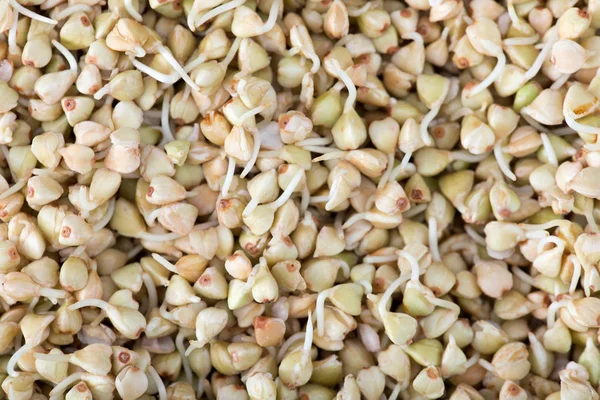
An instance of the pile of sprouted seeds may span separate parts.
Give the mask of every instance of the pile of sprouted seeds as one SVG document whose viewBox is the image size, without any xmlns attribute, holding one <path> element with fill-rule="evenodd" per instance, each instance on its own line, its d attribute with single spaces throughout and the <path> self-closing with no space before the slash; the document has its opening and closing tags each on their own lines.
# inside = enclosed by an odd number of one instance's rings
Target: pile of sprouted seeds
<svg viewBox="0 0 600 400">
<path fill-rule="evenodd" d="M 600 216 L 600 74 L 600 1 L 457 0 L 148 0 L 0 0 L 0 353 L 1 397 L 10 400 L 44 399 L 375 400 L 447 398 L 453 400 L 599 399 L 600 241 L 596 219 Z"/>
</svg>

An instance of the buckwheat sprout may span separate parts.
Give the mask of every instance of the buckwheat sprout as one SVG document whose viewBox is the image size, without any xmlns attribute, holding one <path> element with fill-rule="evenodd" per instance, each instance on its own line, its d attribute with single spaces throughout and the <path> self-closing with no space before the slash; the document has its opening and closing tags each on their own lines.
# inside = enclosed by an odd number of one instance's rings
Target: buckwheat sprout
<svg viewBox="0 0 600 400">
<path fill-rule="evenodd" d="M 531 45 L 537 43 L 540 38 L 539 34 L 535 34 L 535 35 L 527 37 L 518 37 L 508 38 L 503 40 L 503 44 L 504 44 L 508 46 L 514 46 Z"/>
<path fill-rule="evenodd" d="M 589 226 L 592 231 L 593 232 L 598 234 L 599 230 L 593 214 L 594 208 L 594 200 L 587 202 L 585 207 L 584 214 L 584 215 Z"/>
<path fill-rule="evenodd" d="M 152 253 L 151 255 L 153 259 L 159 263 L 168 270 L 172 272 L 177 274 L 179 273 L 176 267 L 164 257 L 157 253 Z"/>
<path fill-rule="evenodd" d="M 310 204 L 311 198 L 309 189 L 307 185 L 305 185 L 301 193 L 300 209 L 304 215 L 304 213 L 306 213 L 308 208 Z"/>
<path fill-rule="evenodd" d="M 549 329 L 553 327 L 555 323 L 556 319 L 556 315 L 558 311 L 562 308 L 566 307 L 572 302 L 571 299 L 563 299 L 561 300 L 552 302 L 548 308 L 547 313 L 547 326 Z"/>
<path fill-rule="evenodd" d="M 441 259 L 438 245 L 437 226 L 437 220 L 433 217 L 428 218 L 428 224 L 429 244 L 430 250 L 433 260 L 437 262 L 441 261 Z"/>
<path fill-rule="evenodd" d="M 192 71 L 194 69 L 201 65 L 205 62 L 207 58 L 205 54 L 201 54 L 196 57 L 196 58 L 184 65 L 184 71 L 188 73 Z"/>
<path fill-rule="evenodd" d="M 32 19 L 33 20 L 37 20 L 44 23 L 52 25 L 56 25 L 58 22 L 56 20 L 42 16 L 24 7 L 15 0 L 8 0 L 13 9 L 19 13 Z"/>
<path fill-rule="evenodd" d="M 397 254 L 392 254 L 390 255 L 370 255 L 363 257 L 363 263 L 388 263 L 397 262 L 398 258 L 399 258 Z"/>
<path fill-rule="evenodd" d="M 497 45 L 491 41 L 485 39 L 481 39 L 482 44 L 486 46 L 489 52 L 494 54 L 497 59 L 497 63 L 491 73 L 482 81 L 475 86 L 471 91 L 469 95 L 474 96 L 480 93 L 487 88 L 493 84 L 501 75 L 504 68 L 506 64 L 506 57 L 501 47 Z"/>
<path fill-rule="evenodd" d="M 404 172 L 410 175 L 414 174 L 416 172 L 416 168 L 414 164 L 410 163 L 407 159 L 406 162 L 403 166 L 402 162 L 392 170 L 392 172 L 391 176 L 396 176 L 401 173 Z"/>
<path fill-rule="evenodd" d="M 359 8 L 355 9 L 347 8 L 347 12 L 348 16 L 353 17 L 358 17 L 364 13 L 371 9 L 371 2 L 367 2 L 366 4 Z"/>
<path fill-rule="evenodd" d="M 78 13 L 76 12 L 92 13 L 94 12 L 91 6 L 84 4 L 75 4 L 67 7 L 58 12 L 55 16 L 56 21 L 60 21 L 68 17 L 73 14 Z"/>
<path fill-rule="evenodd" d="M 53 39 L 51 42 L 54 46 L 68 62 L 70 70 L 75 73 L 79 72 L 78 71 L 78 66 L 77 61 L 70 51 L 63 45 L 59 42 L 58 41 Z"/>
<path fill-rule="evenodd" d="M 130 260 L 137 256 L 144 248 L 142 245 L 137 245 L 127 252 L 127 259 Z"/>
<path fill-rule="evenodd" d="M 76 382 L 81 380 L 85 380 L 85 377 L 91 375 L 87 373 L 81 372 L 77 372 L 70 375 L 55 386 L 50 392 L 50 399 L 59 399 L 63 397 L 63 394 L 67 389 L 69 387 Z"/>
<path fill-rule="evenodd" d="M 554 90 L 558 90 L 559 89 L 567 82 L 571 75 L 572 74 L 561 74 L 556 81 L 554 81 L 552 85 L 551 84 L 550 89 Z"/>
<path fill-rule="evenodd" d="M 566 258 L 572 262 L 574 269 L 569 288 L 569 293 L 572 294 L 575 292 L 581 276 L 582 266 L 576 256 L 571 254 Z M 589 297 L 589 287 L 587 287 L 587 293 L 584 294 Z M 585 285 L 584 288 L 585 291 Z"/>
<path fill-rule="evenodd" d="M 532 276 L 528 274 L 520 268 L 516 266 L 511 267 L 511 271 L 518 279 L 527 284 L 534 287 L 536 286 L 536 284 Z"/>
<path fill-rule="evenodd" d="M 237 37 L 236 37 L 224 59 L 220 62 L 220 66 L 225 69 L 226 69 L 229 64 L 231 63 L 237 52 L 240 46 L 242 39 L 243 38 Z"/>
<path fill-rule="evenodd" d="M 412 207 L 408 210 L 406 212 L 402 213 L 403 217 L 407 218 L 411 218 L 423 212 L 427 209 L 427 204 L 419 204 L 413 207 Z"/>
<path fill-rule="evenodd" d="M 575 114 L 570 110 L 566 109 L 566 107 L 563 107 L 563 114 L 566 122 L 569 127 L 577 132 L 584 134 L 600 135 L 600 128 L 588 125 L 581 124 L 575 120 Z"/>
<path fill-rule="evenodd" d="M 337 74 L 346 87 L 348 91 L 348 96 L 345 102 L 344 107 L 344 113 L 349 111 L 353 108 L 356 98 L 357 94 L 356 87 L 350 78 L 345 71 L 343 71 L 338 61 L 334 59 L 332 62 Z"/>
<path fill-rule="evenodd" d="M 292 178 L 283 192 L 275 201 L 268 205 L 274 209 L 279 209 L 291 196 L 300 182 L 304 174 L 304 170 L 300 168 Z"/>
<path fill-rule="evenodd" d="M 30 342 L 25 344 L 16 350 L 12 355 L 8 361 L 6 365 L 6 370 L 9 376 L 14 376 L 12 377 L 19 375 L 15 368 L 18 362 L 22 357 L 26 353 L 39 344 L 34 345 L 33 342 Z"/>
<path fill-rule="evenodd" d="M 140 232 L 137 236 L 138 239 L 144 240 L 152 242 L 157 242 L 170 241 L 179 239 L 184 236 L 174 232 L 164 233 L 162 234 L 146 232 Z"/>
<path fill-rule="evenodd" d="M 391 297 L 394 292 L 403 284 L 407 282 L 411 279 L 411 273 L 407 273 L 405 274 L 401 274 L 400 277 L 395 280 L 386 290 L 378 302 L 378 313 L 382 319 L 389 312 L 387 309 L 387 303 Z"/>
<path fill-rule="evenodd" d="M 530 27 L 524 23 L 518 16 L 514 7 L 513 0 L 508 0 L 507 3 L 507 11 L 513 26 L 518 29 L 521 30 L 528 30 L 526 29 Z"/>
<path fill-rule="evenodd" d="M 495 374 L 495 369 L 493 365 L 488 361 L 480 358 L 477 362 L 478 362 L 480 366 L 481 366 L 488 371 L 494 374 Z"/>
<path fill-rule="evenodd" d="M 317 333 L 319 337 L 322 337 L 324 333 L 324 321 L 325 317 L 324 312 L 324 308 L 325 300 L 335 291 L 335 286 L 322 291 L 321 291 L 318 296 L 316 301 L 315 312 L 317 323 Z"/>
<path fill-rule="evenodd" d="M 235 171 L 236 164 L 235 160 L 232 156 L 228 156 L 228 167 L 224 181 L 221 189 L 221 193 L 222 197 L 227 197 L 231 184 L 232 184 Z"/>
<path fill-rule="evenodd" d="M 386 169 L 384 173 L 381 177 L 380 181 L 377 186 L 378 189 L 382 189 L 389 180 L 391 176 L 394 165 L 394 154 L 389 152 L 388 156 L 387 165 Z"/>
<path fill-rule="evenodd" d="M 536 76 L 542 67 L 545 60 L 546 60 L 550 53 L 554 44 L 558 39 L 558 32 L 556 27 L 553 27 L 545 34 L 548 35 L 548 40 L 544 44 L 536 59 L 530 68 L 526 72 L 524 76 L 524 80 L 526 81 L 530 80 Z"/>
<path fill-rule="evenodd" d="M 554 219 L 542 224 L 529 224 L 521 223 L 517 225 L 521 228 L 526 231 L 535 231 L 540 232 L 549 229 L 557 227 L 567 227 L 569 222 L 569 221 L 561 219 Z M 531 237 L 527 236 L 527 238 L 531 239 L 533 238 L 537 238 L 541 239 L 543 237 Z M 546 235 L 542 236 L 545 237 L 547 236 L 547 232 L 544 232 Z M 525 233 L 528 235 L 530 233 Z"/>
<path fill-rule="evenodd" d="M 485 238 L 482 236 L 477 232 L 470 226 L 466 224 L 464 226 L 465 233 L 476 243 L 480 245 L 485 246 L 486 245 Z"/>
<path fill-rule="evenodd" d="M 234 9 L 241 5 L 245 3 L 246 0 L 233 0 L 212 9 L 203 14 L 198 23 L 194 23 L 194 18 L 198 16 L 198 11 L 192 7 L 192 9 L 188 15 L 187 22 L 189 27 L 192 32 L 195 32 L 196 28 L 201 26 L 205 23 L 221 14 Z"/>
<path fill-rule="evenodd" d="M 502 153 L 502 139 L 494 145 L 493 152 L 494 156 L 499 167 L 503 174 L 511 180 L 516 182 L 517 177 L 511 170 L 509 165 Z"/>
<path fill-rule="evenodd" d="M 503 260 L 509 257 L 515 252 L 515 248 L 508 249 L 504 251 L 499 251 L 493 250 L 488 247 L 486 247 L 486 251 L 489 256 L 497 260 Z"/>
<path fill-rule="evenodd" d="M 307 362 L 310 361 L 311 348 L 313 339 L 313 330 L 312 313 L 310 309 L 308 311 L 308 315 L 305 333 L 304 344 L 303 343 L 301 363 L 295 366 L 296 369 L 302 368 L 302 365 L 306 365 Z"/>
<path fill-rule="evenodd" d="M 193 381 L 192 371 L 190 365 L 188 357 L 185 355 L 186 351 L 184 343 L 185 335 L 183 334 L 183 330 L 179 330 L 178 334 L 176 335 L 175 342 L 176 347 L 179 353 L 182 360 L 182 363 L 187 382 L 191 384 Z"/>
<path fill-rule="evenodd" d="M 156 70 L 144 64 L 136 59 L 132 57 L 131 60 L 132 64 L 141 72 L 151 77 L 157 81 L 165 84 L 169 85 L 173 84 L 179 80 L 180 78 L 176 73 L 166 74 Z"/>
<path fill-rule="evenodd" d="M 9 30 L 8 35 L 8 42 L 9 52 L 12 54 L 17 54 L 19 50 L 17 43 L 17 32 L 19 12 L 15 9 L 13 12 L 13 22 Z"/>
<path fill-rule="evenodd" d="M 171 142 L 175 140 L 170 126 L 169 115 L 169 110 L 171 95 L 169 91 L 164 93 L 162 107 L 161 112 L 161 116 L 162 136 L 161 145 Z"/>
<path fill-rule="evenodd" d="M 142 16 L 139 12 L 134 6 L 132 2 L 132 0 L 124 0 L 124 5 L 126 10 L 130 15 L 132 18 L 139 22 L 143 22 L 143 18 Z"/>
<path fill-rule="evenodd" d="M 364 288 L 365 294 L 371 294 L 373 293 L 373 289 L 372 285 L 369 281 L 365 280 L 358 280 L 354 283 L 358 284 Z"/>
<path fill-rule="evenodd" d="M 526 111 L 526 107 L 525 107 L 521 110 L 520 114 L 527 123 L 537 130 L 541 132 L 549 132 L 548 128 L 547 128 L 531 117 Z"/>
<path fill-rule="evenodd" d="M 280 347 L 277 353 L 277 358 L 278 363 L 281 362 L 289 348 L 296 342 L 305 338 L 306 334 L 305 332 L 297 332 L 286 339 Z"/>
<path fill-rule="evenodd" d="M 400 393 L 402 389 L 402 385 L 400 383 L 396 383 L 393 389 L 393 390 L 387 400 L 397 400 Z M 438 1 L 440 0 L 435 0 Z"/>
<path fill-rule="evenodd" d="M 142 272 L 142 280 L 144 283 L 148 296 L 148 307 L 147 314 L 149 314 L 153 309 L 157 308 L 158 304 L 158 297 L 156 287 L 154 286 L 154 282 L 151 277 L 147 272 Z M 169 281 L 165 279 L 167 286 Z"/>
<path fill-rule="evenodd" d="M 458 150 L 460 151 L 452 151 L 451 154 L 451 159 L 454 161 L 458 160 L 470 163 L 477 163 L 481 161 L 489 156 L 489 152 L 478 155 L 474 155 L 466 151 Z"/>
<path fill-rule="evenodd" d="M 26 185 L 27 181 L 27 179 L 19 179 L 21 180 L 17 180 L 15 184 L 0 194 L 0 199 L 3 199 L 19 191 Z"/>
<path fill-rule="evenodd" d="M 272 30 L 276 23 L 281 7 L 283 0 L 275 0 L 270 9 L 268 18 L 261 29 L 257 32 L 261 32 L 258 34 L 264 34 Z M 317 55 L 317 59 L 320 63 L 320 61 Z"/>
<path fill-rule="evenodd" d="M 195 91 L 200 91 L 199 87 L 191 78 L 179 63 L 174 57 L 171 52 L 165 45 L 159 44 L 157 48 L 158 52 L 170 65 L 181 78 Z"/>
<path fill-rule="evenodd" d="M 158 390 L 159 396 L 159 400 L 166 400 L 168 399 L 167 392 L 161 377 L 160 376 L 152 365 L 148 365 L 147 370 L 147 371 L 154 381 Z"/>
<path fill-rule="evenodd" d="M 326 146 L 332 143 L 333 139 L 330 137 L 311 137 L 313 138 L 309 138 L 296 142 L 295 145 L 299 147 L 312 146 Z"/>
</svg>

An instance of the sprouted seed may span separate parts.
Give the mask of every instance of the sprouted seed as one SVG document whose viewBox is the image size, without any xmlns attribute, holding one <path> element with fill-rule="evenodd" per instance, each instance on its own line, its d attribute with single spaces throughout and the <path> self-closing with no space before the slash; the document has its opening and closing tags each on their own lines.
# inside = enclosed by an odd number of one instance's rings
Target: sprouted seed
<svg viewBox="0 0 600 400">
<path fill-rule="evenodd" d="M 30 2 L 0 0 L 0 353 L 0 386 L 7 400 L 79 398 L 249 400 L 306 399 L 370 400 L 447 399 L 599 399 L 600 257 L 600 145 L 599 8 L 596 2 L 527 2 L 473 0 L 469 4 L 454 0 L 320 1 L 245 0 Z"/>
</svg>

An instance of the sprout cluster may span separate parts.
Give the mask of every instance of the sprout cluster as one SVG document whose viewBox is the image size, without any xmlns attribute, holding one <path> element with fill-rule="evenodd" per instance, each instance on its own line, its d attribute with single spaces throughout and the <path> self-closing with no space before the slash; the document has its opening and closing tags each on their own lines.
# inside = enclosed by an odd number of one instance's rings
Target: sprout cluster
<svg viewBox="0 0 600 400">
<path fill-rule="evenodd" d="M 151 400 L 406 400 L 413 399 L 488 400 L 600 400 L 600 231 L 600 74 L 600 1 L 586 0 L 163 0 L 0 0 L 0 399 L 15 400 Z"/>
</svg>

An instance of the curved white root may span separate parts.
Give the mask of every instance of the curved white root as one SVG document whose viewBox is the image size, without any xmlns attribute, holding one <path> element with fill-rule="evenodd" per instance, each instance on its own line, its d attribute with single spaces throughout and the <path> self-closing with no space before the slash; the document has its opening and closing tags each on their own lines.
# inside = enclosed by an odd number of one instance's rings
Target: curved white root
<svg viewBox="0 0 600 400">
<path fill-rule="evenodd" d="M 42 16 L 24 7 L 15 0 L 8 0 L 13 9 L 21 14 L 26 16 L 34 20 L 37 20 L 44 23 L 52 25 L 56 25 L 58 22 L 56 20 Z"/>
<path fill-rule="evenodd" d="M 506 64 L 506 57 L 500 48 L 500 51 L 497 55 L 497 61 L 496 65 L 490 74 L 474 88 L 470 91 L 469 96 L 474 96 L 480 93 L 484 90 L 490 86 L 499 78 L 503 71 Z"/>
<path fill-rule="evenodd" d="M 311 197 L 310 196 L 310 192 L 306 184 L 301 193 L 300 211 L 304 214 L 307 210 L 310 204 Z"/>
<path fill-rule="evenodd" d="M 195 31 L 196 27 L 200 27 L 205 23 L 219 15 L 235 8 L 245 3 L 246 0 L 233 0 L 214 8 L 202 15 L 198 23 L 194 23 L 194 17 L 197 16 L 197 12 L 191 12 L 188 16 L 187 22 L 190 30 Z"/>
<path fill-rule="evenodd" d="M 385 171 L 381 178 L 379 184 L 378 182 L 377 188 L 380 189 L 384 187 L 389 180 L 391 176 L 393 168 L 394 168 L 394 155 L 395 154 L 392 153 L 388 154 L 387 166 Z"/>
<path fill-rule="evenodd" d="M 251 197 L 250 203 L 249 201 L 247 205 L 244 209 L 242 213 L 242 216 L 245 217 L 249 216 L 256 208 L 259 204 L 258 198 L 256 197 L 252 198 Z"/>
<path fill-rule="evenodd" d="M 170 92 L 167 91 L 163 97 L 163 101 L 161 111 L 161 119 L 162 135 L 161 144 L 163 145 L 172 141 L 174 141 L 174 137 L 170 127 L 169 114 L 170 101 L 171 99 Z"/>
<path fill-rule="evenodd" d="M 550 164 L 556 167 L 558 166 L 558 161 L 557 156 L 551 143 L 546 133 L 542 132 L 540 135 L 544 149 L 548 158 Z"/>
<path fill-rule="evenodd" d="M 572 294 L 576 291 L 581 275 L 581 272 L 582 268 L 581 264 L 575 255 L 571 255 L 567 258 L 573 263 L 574 269 L 569 288 L 569 293 Z M 586 294 L 587 297 L 590 294 Z"/>
<path fill-rule="evenodd" d="M 485 369 L 490 372 L 494 373 L 495 370 L 493 365 L 488 361 L 480 358 L 478 361 L 479 364 Z"/>
<path fill-rule="evenodd" d="M 62 396 L 68 387 L 85 377 L 86 374 L 82 372 L 77 372 L 70 375 L 65 379 L 63 380 L 52 389 L 49 394 L 53 397 L 58 396 Z"/>
<path fill-rule="evenodd" d="M 148 308 L 147 313 L 149 314 L 153 309 L 157 308 L 158 304 L 158 300 L 157 291 L 154 282 L 150 276 L 147 272 L 142 272 L 142 280 L 144 283 L 148 296 Z"/>
<path fill-rule="evenodd" d="M 356 87 L 351 79 L 345 71 L 343 71 L 338 61 L 333 59 L 333 65 L 335 66 L 336 72 L 341 80 L 342 80 L 348 91 L 348 96 L 344 105 L 344 112 L 347 112 L 354 107 L 354 104 L 356 100 L 357 94 Z"/>
<path fill-rule="evenodd" d="M 236 165 L 235 159 L 234 158 L 230 156 L 228 160 L 228 167 L 224 182 L 221 189 L 221 193 L 222 197 L 227 197 L 230 187 L 233 181 L 234 174 Z"/>
<path fill-rule="evenodd" d="M 101 88 L 93 95 L 94 99 L 99 100 L 110 92 L 111 88 L 111 83 L 109 82 Z"/>
<path fill-rule="evenodd" d="M 181 77 L 193 90 L 198 91 L 201 89 L 198 86 L 191 78 L 179 63 L 174 57 L 169 49 L 163 45 L 159 45 L 158 50 L 159 54 L 163 56 L 165 59 L 171 66 Z"/>
<path fill-rule="evenodd" d="M 317 323 L 317 333 L 319 337 L 322 337 L 324 333 L 324 305 L 326 300 L 333 292 L 334 288 L 330 288 L 320 292 L 318 296 L 316 301 L 315 312 Z"/>
<path fill-rule="evenodd" d="M 302 351 L 303 355 L 302 356 L 301 363 L 304 364 L 308 363 L 310 360 L 311 349 L 313 338 L 313 330 L 312 313 L 309 309 L 308 314 L 307 323 L 306 325 L 304 342 Z M 298 364 L 296 367 L 300 367 Z"/>
<path fill-rule="evenodd" d="M 59 42 L 58 41 L 53 39 L 51 42 L 53 45 L 61 54 L 67 61 L 69 65 L 70 70 L 75 73 L 77 73 L 78 69 L 77 61 L 70 51 L 63 45 Z"/>
<path fill-rule="evenodd" d="M 600 128 L 582 124 L 576 121 L 573 113 L 569 110 L 563 110 L 564 118 L 565 116 L 565 121 L 569 127 L 577 132 L 581 133 L 586 134 L 600 135 Z"/>
<path fill-rule="evenodd" d="M 499 167 L 503 174 L 511 180 L 516 182 L 517 177 L 511 170 L 509 165 L 505 159 L 502 153 L 502 141 L 498 141 L 494 146 L 493 150 L 494 156 Z"/>
<path fill-rule="evenodd" d="M 157 253 L 152 253 L 152 258 L 168 270 L 174 273 L 178 273 L 178 271 L 176 267 L 164 257 Z"/>
<path fill-rule="evenodd" d="M 166 389 L 162 380 L 160 376 L 152 365 L 149 365 L 147 370 L 150 375 L 154 381 L 157 387 L 159 395 L 159 400 L 167 400 L 168 398 Z"/>
<path fill-rule="evenodd" d="M 180 330 L 177 335 L 175 340 L 175 344 L 181 358 L 185 376 L 187 381 L 191 384 L 193 381 L 192 371 L 190 365 L 188 357 L 185 355 L 186 351 L 184 343 L 185 338 L 181 330 Z"/>
<path fill-rule="evenodd" d="M 143 22 L 143 18 L 142 16 L 139 12 L 133 5 L 132 0 L 124 0 L 124 5 L 126 10 L 132 18 L 139 22 Z"/>
<path fill-rule="evenodd" d="M 169 85 L 174 84 L 180 77 L 176 74 L 165 74 L 150 67 L 144 64 L 138 60 L 132 57 L 131 61 L 134 66 L 141 72 L 151 77 L 157 81 Z"/>
<path fill-rule="evenodd" d="M 378 302 L 378 312 L 381 319 L 383 319 L 383 316 L 388 312 L 387 307 L 387 303 L 395 291 L 403 284 L 411 279 L 411 274 L 403 274 L 393 282 L 386 290 Z"/>
<path fill-rule="evenodd" d="M 267 20 L 263 26 L 260 31 L 260 34 L 264 34 L 270 31 L 274 27 L 278 17 L 281 6 L 282 0 L 275 0 L 271 7 L 269 11 L 269 15 Z"/>
<path fill-rule="evenodd" d="M 75 13 L 80 12 L 89 13 L 93 13 L 93 11 L 92 7 L 86 4 L 75 4 L 65 8 L 59 12 L 55 15 L 55 19 L 58 21 L 62 20 L 66 18 Z"/>
<path fill-rule="evenodd" d="M 116 199 L 112 198 L 109 201 L 108 208 L 105 214 L 93 227 L 94 232 L 98 232 L 102 229 L 109 223 L 113 216 L 115 211 L 115 200 Z"/>
<path fill-rule="evenodd" d="M 527 37 L 520 37 L 508 38 L 503 40 L 503 44 L 508 46 L 512 46 L 531 45 L 537 43 L 540 38 L 539 34 L 535 34 L 535 35 Z"/>
<path fill-rule="evenodd" d="M 19 179 L 15 184 L 5 191 L 0 194 L 0 199 L 3 199 L 19 191 L 24 187 L 28 180 L 24 179 Z"/>
<path fill-rule="evenodd" d="M 275 209 L 277 209 L 283 205 L 291 196 L 300 182 L 304 174 L 304 170 L 300 169 L 293 177 L 282 194 L 273 202 L 269 205 Z"/>
<path fill-rule="evenodd" d="M 241 179 L 242 178 L 246 177 L 251 171 L 255 164 L 260 150 L 261 144 L 261 140 L 260 135 L 258 130 L 254 129 L 253 132 L 253 148 L 252 153 L 250 159 L 247 163 L 240 175 Z"/>
<path fill-rule="evenodd" d="M 484 246 L 486 245 L 485 238 L 483 237 L 477 232 L 469 225 L 465 224 L 464 227 L 465 233 L 476 243 L 480 245 Z"/>
<path fill-rule="evenodd" d="M 437 220 L 433 216 L 428 219 L 429 230 L 428 228 L 429 240 L 429 246 L 433 261 L 437 262 L 441 261 L 441 259 L 438 245 L 437 226 Z"/>
<path fill-rule="evenodd" d="M 544 43 L 542 48 L 533 64 L 525 73 L 524 78 L 526 81 L 530 80 L 536 76 L 541 69 L 544 62 L 549 55 L 553 45 L 558 39 L 556 32 L 551 32 L 547 42 Z"/>
<path fill-rule="evenodd" d="M 550 87 L 550 89 L 554 90 L 558 90 L 559 89 L 567 82 L 571 75 L 572 74 L 561 74 L 559 78 L 555 81 L 553 83 Z"/>
<path fill-rule="evenodd" d="M 13 377 L 19 375 L 15 368 L 20 358 L 34 347 L 36 347 L 31 343 L 27 343 L 18 349 L 13 354 L 8 361 L 6 366 L 6 370 L 9 375 Z"/>
<path fill-rule="evenodd" d="M 289 348 L 296 342 L 305 338 L 306 333 L 304 332 L 297 332 L 289 337 L 280 347 L 277 354 L 277 362 L 281 362 Z"/>
<path fill-rule="evenodd" d="M 353 17 L 357 17 L 361 15 L 365 12 L 369 10 L 371 7 L 371 2 L 367 2 L 366 4 L 361 7 L 357 9 L 347 9 L 348 16 Z"/>
<path fill-rule="evenodd" d="M 8 35 L 8 46 L 10 54 L 18 54 L 19 50 L 16 37 L 17 37 L 17 33 L 18 21 L 19 14 L 18 10 L 13 10 L 13 22 L 9 30 Z"/>
</svg>

